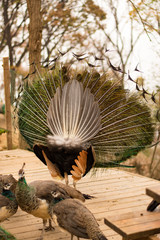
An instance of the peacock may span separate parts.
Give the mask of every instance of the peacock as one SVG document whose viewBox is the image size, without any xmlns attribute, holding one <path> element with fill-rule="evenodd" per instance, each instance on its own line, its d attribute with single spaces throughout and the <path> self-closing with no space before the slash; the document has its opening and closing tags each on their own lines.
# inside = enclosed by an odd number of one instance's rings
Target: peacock
<svg viewBox="0 0 160 240">
<path fill-rule="evenodd" d="M 100 167 L 105 168 L 110 167 L 123 166 L 122 162 L 136 155 L 147 146 L 150 146 L 154 138 L 154 125 L 149 108 L 146 101 L 140 96 L 139 92 L 133 93 L 121 85 L 121 80 L 116 80 L 107 73 L 100 73 L 95 69 L 89 70 L 88 68 L 77 70 L 69 66 L 56 63 L 52 69 L 43 69 L 41 74 L 35 64 L 35 70 L 32 76 L 32 83 L 28 82 L 29 74 L 24 79 L 18 98 L 16 105 L 16 109 L 18 109 L 18 126 L 21 134 L 27 142 L 34 153 L 48 168 L 52 177 L 59 177 L 64 179 L 68 185 L 68 175 L 72 175 L 74 187 L 76 182 L 86 175 L 91 169 Z"/>
<path fill-rule="evenodd" d="M 100 229 L 98 224 L 93 214 L 89 211 L 87 207 L 85 206 L 80 202 L 74 199 L 64 199 L 55 192 L 53 192 L 54 199 L 53 210 L 52 208 L 53 213 L 53 217 L 58 226 L 64 230 L 65 230 L 71 234 L 71 240 L 73 240 L 73 236 L 77 236 L 78 240 L 81 238 L 96 240 L 107 240 L 107 239 Z"/>
<path fill-rule="evenodd" d="M 22 167 L 19 171 L 19 178 L 16 185 L 15 189 L 15 193 L 18 203 L 19 207 L 24 211 L 34 216 L 42 219 L 43 221 L 43 226 L 41 235 L 40 239 L 43 239 L 44 230 L 54 230 L 54 228 L 51 223 L 52 217 L 52 211 L 53 203 L 54 199 L 52 195 L 52 191 L 57 193 L 64 199 L 78 199 L 78 200 L 83 202 L 85 201 L 85 197 L 81 192 L 70 186 L 68 186 L 62 183 L 53 181 L 51 180 L 38 180 L 34 181 L 29 184 L 27 184 L 25 177 L 25 173 L 24 168 L 25 164 L 24 163 Z M 46 227 L 47 220 L 49 220 L 49 227 Z"/>
<path fill-rule="evenodd" d="M 6 181 L 8 182 L 3 181 L 3 176 L 2 174 L 0 183 L 1 187 L 0 202 L 0 222 L 2 222 L 10 217 L 16 213 L 18 208 L 18 203 L 16 199 L 15 195 L 11 190 L 11 186 L 14 184 L 11 182 Z"/>
</svg>

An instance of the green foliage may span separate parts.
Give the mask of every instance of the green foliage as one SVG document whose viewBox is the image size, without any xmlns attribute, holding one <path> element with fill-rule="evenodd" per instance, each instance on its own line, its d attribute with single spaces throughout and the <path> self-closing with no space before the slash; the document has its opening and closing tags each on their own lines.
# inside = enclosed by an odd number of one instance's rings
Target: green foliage
<svg viewBox="0 0 160 240">
<path fill-rule="evenodd" d="M 0 111 L 2 114 L 5 114 L 5 104 L 2 104 L 0 107 L 1 108 Z"/>
<path fill-rule="evenodd" d="M 0 239 L 3 240 L 16 240 L 16 238 L 10 233 L 5 230 L 0 226 Z"/>
<path fill-rule="evenodd" d="M 0 128 L 0 135 L 7 132 L 7 130 L 2 128 Z"/>
</svg>

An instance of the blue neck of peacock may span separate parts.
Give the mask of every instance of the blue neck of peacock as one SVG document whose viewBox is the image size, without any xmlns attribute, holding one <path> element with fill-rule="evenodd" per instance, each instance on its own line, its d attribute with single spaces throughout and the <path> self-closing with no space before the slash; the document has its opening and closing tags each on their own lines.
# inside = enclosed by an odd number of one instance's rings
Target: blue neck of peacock
<svg viewBox="0 0 160 240">
<path fill-rule="evenodd" d="M 60 203 L 58 202 L 65 200 L 62 198 L 54 198 L 53 200 L 53 204 L 55 204 Z"/>
<path fill-rule="evenodd" d="M 9 190 L 7 190 L 3 189 L 2 195 L 6 197 L 11 200 L 14 200 L 16 198 L 14 194 L 15 193 L 13 193 Z"/>
<path fill-rule="evenodd" d="M 39 204 L 39 200 L 36 197 L 34 188 L 30 187 L 27 183 L 25 179 L 25 177 L 22 177 L 18 180 L 18 184 L 16 193 L 16 197 L 19 205 L 21 209 L 29 213 L 36 209 Z"/>
<path fill-rule="evenodd" d="M 18 184 L 22 183 L 26 185 L 27 185 L 27 183 L 25 177 L 21 177 L 20 179 L 19 177 Z"/>
</svg>

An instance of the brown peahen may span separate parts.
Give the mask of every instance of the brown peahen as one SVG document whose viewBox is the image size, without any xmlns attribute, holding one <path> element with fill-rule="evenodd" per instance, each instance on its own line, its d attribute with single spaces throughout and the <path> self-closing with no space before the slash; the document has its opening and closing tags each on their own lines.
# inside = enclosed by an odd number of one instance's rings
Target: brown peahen
<svg viewBox="0 0 160 240">
<path fill-rule="evenodd" d="M 107 73 L 101 75 L 95 71 L 84 70 L 79 73 L 64 66 L 55 66 L 54 70 L 49 70 L 41 75 L 35 65 L 35 76 L 31 84 L 24 81 L 24 87 L 19 95 L 20 99 L 18 107 L 18 120 L 19 130 L 36 155 L 43 163 L 47 165 L 52 176 L 57 177 L 65 178 L 68 184 L 68 174 L 73 176 L 74 184 L 89 172 L 92 167 L 109 167 L 122 166 L 121 163 L 135 155 L 146 147 L 151 145 L 154 137 L 154 128 L 149 108 L 138 93 L 133 93 L 121 86 L 120 81 L 110 79 Z"/>
<path fill-rule="evenodd" d="M 19 205 L 22 210 L 36 217 L 44 219 L 43 220 L 43 227 L 40 240 L 42 237 L 43 239 L 43 235 L 45 228 L 47 229 L 45 230 L 50 230 L 54 229 L 51 224 L 52 216 L 52 205 L 53 197 L 51 193 L 52 192 L 58 192 L 63 199 L 70 198 L 76 198 L 82 201 L 86 201 L 82 193 L 71 187 L 64 184 L 48 180 L 44 181 L 39 180 L 32 182 L 28 185 L 25 178 L 24 165 L 23 165 L 22 169 L 19 170 L 19 180 L 18 180 L 15 193 L 16 193 L 16 197 Z M 46 228 L 46 223 L 48 219 L 50 224 L 49 227 L 50 228 Z"/>
<path fill-rule="evenodd" d="M 76 200 L 72 199 L 65 199 L 65 200 L 55 192 L 52 193 L 55 198 L 53 206 L 53 217 L 58 226 L 71 234 L 71 240 L 73 240 L 73 235 L 77 236 L 77 239 L 82 238 L 96 240 L 107 240 L 107 239 L 104 235 L 100 229 L 98 224 L 94 216 L 93 215 L 83 204 Z"/>
</svg>

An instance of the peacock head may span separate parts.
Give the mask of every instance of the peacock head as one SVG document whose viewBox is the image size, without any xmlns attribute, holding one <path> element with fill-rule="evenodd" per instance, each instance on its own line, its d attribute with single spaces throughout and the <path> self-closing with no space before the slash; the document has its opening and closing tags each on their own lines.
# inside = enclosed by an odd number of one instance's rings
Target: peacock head
<svg viewBox="0 0 160 240">
<path fill-rule="evenodd" d="M 23 165 L 21 169 L 20 169 L 18 173 L 19 177 L 19 180 L 23 179 L 25 175 L 24 169 L 25 163 L 23 163 Z"/>
<path fill-rule="evenodd" d="M 13 183 L 11 182 L 7 182 L 3 183 L 3 188 L 2 195 L 10 199 L 10 200 L 14 200 L 15 199 L 15 195 L 13 191 L 12 192 L 13 188 L 12 190 L 13 186 Z"/>
<path fill-rule="evenodd" d="M 63 196 L 64 195 L 59 192 L 60 191 L 55 190 L 50 192 L 52 193 L 51 194 L 53 198 L 54 204 L 58 203 L 59 201 L 64 200 Z"/>
<path fill-rule="evenodd" d="M 14 192 L 16 187 L 17 181 L 13 176 L 14 175 L 11 174 L 7 175 L 1 175 L 1 180 L 0 180 L 4 190 L 9 190 L 13 192 Z"/>
<path fill-rule="evenodd" d="M 56 191 L 51 191 L 51 195 L 55 198 L 59 198 L 60 197 L 60 193 L 59 192 L 55 190 Z"/>
<path fill-rule="evenodd" d="M 10 189 L 12 185 L 12 183 L 10 182 L 5 182 L 7 183 L 3 183 L 3 189 L 6 190 L 10 190 Z"/>
</svg>

